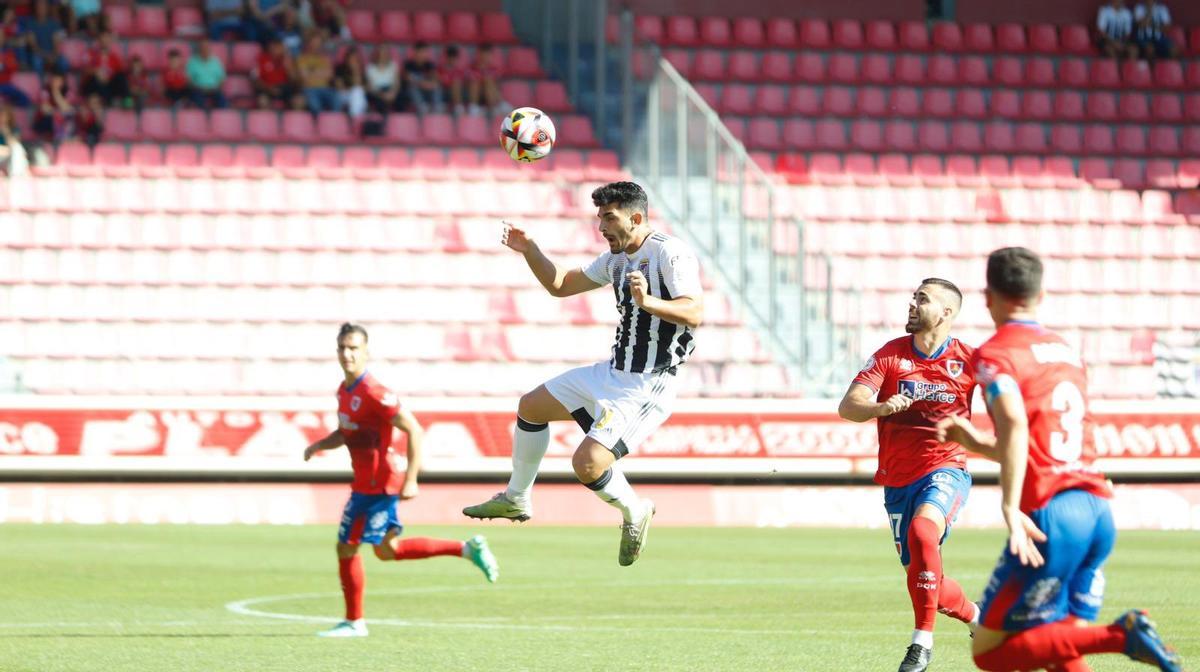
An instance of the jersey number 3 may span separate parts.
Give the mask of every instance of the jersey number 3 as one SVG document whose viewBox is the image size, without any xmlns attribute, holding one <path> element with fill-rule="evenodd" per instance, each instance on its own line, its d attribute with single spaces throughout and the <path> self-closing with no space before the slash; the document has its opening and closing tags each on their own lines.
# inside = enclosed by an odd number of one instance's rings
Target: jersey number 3
<svg viewBox="0 0 1200 672">
<path fill-rule="evenodd" d="M 1061 431 L 1050 432 L 1050 454 L 1054 459 L 1064 463 L 1072 463 L 1078 461 L 1082 453 L 1084 433 L 1083 421 L 1085 413 L 1085 403 L 1082 393 L 1074 383 L 1067 381 L 1062 381 L 1054 388 L 1051 398 L 1051 408 L 1059 413 Z"/>
</svg>

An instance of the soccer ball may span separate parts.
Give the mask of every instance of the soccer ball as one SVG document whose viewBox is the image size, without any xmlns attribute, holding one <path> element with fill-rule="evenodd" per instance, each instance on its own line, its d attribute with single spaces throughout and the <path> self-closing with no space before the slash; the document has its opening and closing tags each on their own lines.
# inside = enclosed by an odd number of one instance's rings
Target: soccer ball
<svg viewBox="0 0 1200 672">
<path fill-rule="evenodd" d="M 513 160 L 521 162 L 532 162 L 546 157 L 550 152 L 555 141 L 556 133 L 554 125 L 549 116 L 540 110 L 532 107 L 522 107 L 513 110 L 503 120 L 500 132 L 500 144 Z"/>
</svg>

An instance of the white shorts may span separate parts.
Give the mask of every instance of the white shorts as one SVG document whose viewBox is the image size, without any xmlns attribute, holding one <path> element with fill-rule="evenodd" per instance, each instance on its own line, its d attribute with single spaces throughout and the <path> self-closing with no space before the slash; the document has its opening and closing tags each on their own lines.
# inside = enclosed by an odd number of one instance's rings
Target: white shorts
<svg viewBox="0 0 1200 672">
<path fill-rule="evenodd" d="M 618 459 L 637 447 L 670 416 L 677 392 L 678 376 L 666 371 L 654 373 L 631 373 L 613 369 L 608 361 L 570 370 L 546 382 L 545 387 L 573 416 L 589 437 L 608 448 Z"/>
</svg>

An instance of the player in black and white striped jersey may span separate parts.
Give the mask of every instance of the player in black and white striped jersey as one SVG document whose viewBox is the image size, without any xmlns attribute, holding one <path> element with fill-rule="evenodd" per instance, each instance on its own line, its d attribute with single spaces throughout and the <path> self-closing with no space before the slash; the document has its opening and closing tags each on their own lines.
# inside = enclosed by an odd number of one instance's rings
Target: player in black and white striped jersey
<svg viewBox="0 0 1200 672">
<path fill-rule="evenodd" d="M 646 192 L 634 182 L 614 182 L 593 191 L 600 232 L 611 248 L 583 268 L 563 269 L 546 257 L 525 231 L 506 223 L 502 238 L 504 245 L 522 254 L 535 276 L 553 297 L 567 297 L 611 284 L 620 317 L 610 359 L 563 373 L 521 397 L 513 446 L 513 471 L 507 489 L 486 502 L 463 509 L 469 517 L 528 520 L 532 514 L 530 491 L 549 443 L 548 422 L 575 419 L 587 434 L 572 458 L 577 478 L 606 502 L 621 510 L 624 520 L 618 560 L 621 565 L 631 565 L 640 555 L 654 511 L 653 501 L 638 498 L 615 461 L 632 451 L 669 417 L 676 394 L 678 367 L 686 362 L 694 347 L 694 332 L 703 319 L 703 298 L 697 257 L 682 240 L 653 230 L 648 220 Z"/>
</svg>

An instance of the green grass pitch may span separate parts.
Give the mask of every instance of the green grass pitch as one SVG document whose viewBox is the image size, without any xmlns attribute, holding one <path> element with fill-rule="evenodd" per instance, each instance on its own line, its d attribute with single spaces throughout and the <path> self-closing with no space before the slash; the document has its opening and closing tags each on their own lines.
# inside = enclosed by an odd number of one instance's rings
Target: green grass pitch
<svg viewBox="0 0 1200 672">
<path fill-rule="evenodd" d="M 516 526 L 507 524 L 411 529 L 409 535 L 463 537 L 479 530 L 487 534 L 502 564 L 500 583 L 489 586 L 471 564 L 451 558 L 385 563 L 366 556 L 369 638 L 325 641 L 312 634 L 342 613 L 331 527 L 0 526 L 0 669 L 4 672 L 96 671 L 222 671 L 443 670 L 484 672 L 522 670 L 757 670 L 895 670 L 909 641 L 912 614 L 887 530 L 654 528 L 644 557 L 630 569 L 616 565 L 618 529 Z M 1109 562 L 1105 622 L 1133 605 L 1150 609 L 1166 638 L 1188 658 L 1200 658 L 1200 535 L 1192 532 L 1125 532 Z M 945 549 L 946 571 L 976 595 L 982 587 L 1003 541 L 1001 531 L 957 531 Z M 939 616 L 933 670 L 970 670 L 966 626 Z M 1097 671 L 1150 669 L 1116 655 L 1090 658 Z M 227 605 L 241 602 L 246 610 L 277 614 L 273 617 L 234 612 Z"/>
</svg>

